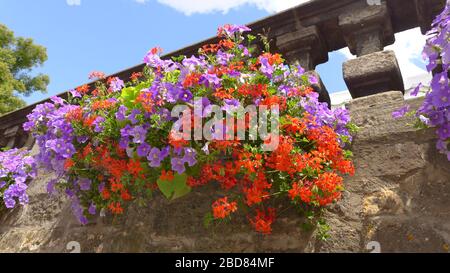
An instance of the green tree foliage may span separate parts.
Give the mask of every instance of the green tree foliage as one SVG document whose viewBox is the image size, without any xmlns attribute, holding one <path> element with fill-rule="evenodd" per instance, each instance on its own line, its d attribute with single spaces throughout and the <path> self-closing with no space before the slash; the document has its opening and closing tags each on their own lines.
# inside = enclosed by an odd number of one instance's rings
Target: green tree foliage
<svg viewBox="0 0 450 273">
<path fill-rule="evenodd" d="M 15 37 L 13 32 L 0 23 L 0 115 L 13 111 L 21 107 L 25 106 L 25 102 L 17 95 L 20 94 L 27 96 L 36 91 L 46 92 L 49 79 L 48 75 L 39 74 L 35 75 L 31 73 L 33 68 L 40 66 L 47 60 L 47 56 L 46 49 L 39 45 L 34 44 L 31 38 Z"/>
</svg>

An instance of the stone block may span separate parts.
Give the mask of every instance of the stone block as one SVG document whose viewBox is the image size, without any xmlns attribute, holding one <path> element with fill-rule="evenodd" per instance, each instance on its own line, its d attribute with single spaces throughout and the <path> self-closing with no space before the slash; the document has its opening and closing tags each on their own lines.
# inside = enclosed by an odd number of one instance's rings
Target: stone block
<svg viewBox="0 0 450 273">
<path fill-rule="evenodd" d="M 384 2 L 380 5 L 366 6 L 356 9 L 349 9 L 339 16 L 339 25 L 343 32 L 347 44 L 352 54 L 359 56 L 361 56 L 383 50 L 384 46 L 392 44 L 395 40 L 394 33 L 392 26 L 391 19 L 386 3 Z"/>
<path fill-rule="evenodd" d="M 414 1 L 416 8 L 416 12 L 419 25 L 423 34 L 430 30 L 432 22 L 436 15 L 440 13 L 443 9 L 445 5 L 446 0 L 414 0 Z"/>
<path fill-rule="evenodd" d="M 13 137 L 17 134 L 19 130 L 19 126 L 17 125 L 18 126 L 14 126 L 6 129 L 4 133 L 4 137 Z"/>
<path fill-rule="evenodd" d="M 321 35 L 317 26 L 310 26 L 312 27 L 302 28 L 296 31 L 287 33 L 276 38 L 276 44 L 289 63 L 299 62 L 301 66 L 307 70 L 314 70 L 317 65 L 328 61 L 328 51 Z"/>
<path fill-rule="evenodd" d="M 358 58 L 347 61 L 343 64 L 343 75 L 346 83 L 353 98 L 357 98 L 393 90 L 397 90 L 404 93 L 404 86 L 401 72 L 394 51 L 382 51 L 363 56 Z"/>
</svg>

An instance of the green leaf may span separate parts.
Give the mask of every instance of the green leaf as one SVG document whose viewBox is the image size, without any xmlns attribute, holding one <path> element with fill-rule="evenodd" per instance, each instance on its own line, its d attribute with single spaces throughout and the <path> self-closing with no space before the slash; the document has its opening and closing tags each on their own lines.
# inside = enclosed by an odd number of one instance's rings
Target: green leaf
<svg viewBox="0 0 450 273">
<path fill-rule="evenodd" d="M 174 83 L 174 84 L 178 82 L 179 75 L 181 74 L 180 70 L 175 70 L 171 72 L 166 72 L 165 77 L 168 83 L 169 82 Z"/>
<path fill-rule="evenodd" d="M 211 212 L 209 212 L 204 216 L 203 220 L 203 224 L 206 229 L 209 228 L 211 224 L 214 220 L 214 218 Z"/>
<path fill-rule="evenodd" d="M 270 86 L 268 89 L 269 94 L 274 95 L 278 92 L 278 89 L 276 87 Z"/>
<path fill-rule="evenodd" d="M 122 89 L 121 96 L 122 101 L 123 99 L 123 103 L 126 107 L 131 108 L 134 106 L 135 102 L 136 99 L 139 92 L 140 91 L 136 91 L 137 89 L 133 87 L 129 87 Z"/>
<path fill-rule="evenodd" d="M 181 55 L 179 56 L 173 56 L 172 59 L 174 62 L 182 62 L 186 57 L 185 55 Z"/>
<path fill-rule="evenodd" d="M 330 226 L 328 225 L 324 219 L 319 219 L 317 222 L 318 231 L 317 234 L 318 238 L 322 241 L 327 241 L 330 237 L 329 231 L 331 230 Z"/>
<path fill-rule="evenodd" d="M 164 180 L 158 179 L 157 182 L 158 186 L 161 191 L 165 196 L 167 199 L 172 200 L 182 197 L 187 194 L 191 191 L 191 187 L 189 187 L 186 183 L 187 179 L 187 175 L 185 174 L 175 174 L 174 177 L 175 178 L 171 181 Z"/>
<path fill-rule="evenodd" d="M 247 37 L 248 40 L 251 41 L 255 40 L 257 37 L 251 34 L 248 34 Z"/>
<path fill-rule="evenodd" d="M 349 130 L 352 135 L 357 133 L 360 129 L 355 123 L 349 122 L 346 126 Z"/>
<path fill-rule="evenodd" d="M 351 150 L 344 150 L 343 152 L 344 158 L 348 159 L 349 158 L 353 157 L 353 154 Z"/>
</svg>

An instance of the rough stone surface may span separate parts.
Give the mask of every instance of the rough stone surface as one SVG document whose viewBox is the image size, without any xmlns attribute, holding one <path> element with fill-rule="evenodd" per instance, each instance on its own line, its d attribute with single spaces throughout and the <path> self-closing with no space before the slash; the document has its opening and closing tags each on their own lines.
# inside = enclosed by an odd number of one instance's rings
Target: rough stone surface
<svg viewBox="0 0 450 273">
<path fill-rule="evenodd" d="M 418 20 L 418 22 L 422 32 L 422 34 L 426 34 L 427 31 L 430 30 L 430 27 L 435 16 L 435 14 L 439 14 L 441 12 L 442 8 L 445 4 L 446 0 L 435 0 L 434 2 L 427 0 L 414 0 L 414 3 L 416 7 L 416 12 Z"/>
<path fill-rule="evenodd" d="M 87 226 L 80 226 L 72 215 L 68 202 L 62 197 L 48 197 L 44 187 L 53 174 L 43 172 L 30 187 L 30 206 L 9 211 L 0 211 L 0 252 L 68 252 L 67 244 L 72 241 L 80 242 L 82 252 L 191 252 L 208 251 L 231 252 L 367 252 L 367 242 L 378 241 L 383 252 L 448 252 L 450 243 L 450 165 L 444 156 L 436 152 L 433 130 L 417 132 L 406 125 L 407 119 L 393 120 L 390 113 L 405 103 L 400 92 L 388 92 L 352 101 L 348 106 L 354 120 L 361 128 L 352 145 L 357 169 L 355 176 L 345 180 L 346 190 L 341 201 L 329 208 L 325 216 L 331 227 L 331 238 L 324 242 L 315 239 L 316 231 L 306 232 L 299 228 L 303 220 L 292 210 L 287 210 L 280 216 L 271 236 L 265 237 L 252 232 L 245 218 L 237 218 L 232 224 L 205 229 L 202 224 L 205 212 L 209 211 L 211 202 L 220 193 L 217 188 L 205 187 L 176 202 L 169 202 L 159 195 L 145 207 L 132 207 L 126 217 L 118 218 L 100 217 Z M 425 32 L 431 20 L 443 8 L 445 0 L 386 0 L 381 7 L 367 7 L 367 0 L 315 0 L 250 25 L 257 34 L 270 27 L 273 38 L 280 38 L 279 46 L 285 42 L 289 54 L 306 57 L 306 67 L 311 69 L 326 56 L 322 50 L 333 51 L 348 45 L 354 54 L 364 57 L 344 63 L 344 77 L 354 98 L 392 90 L 404 90 L 395 56 L 388 52 L 370 53 L 381 50 L 386 45 L 393 42 L 393 34 L 420 25 Z M 26 116 L 35 106 L 31 105 L 0 118 L 0 146 L 33 146 L 34 141 L 20 129 L 11 137 L 8 129 L 24 122 Z M 297 41 L 299 25 L 313 31 L 303 42 L 320 37 L 322 44 L 314 52 Z M 213 38 L 174 52 L 166 56 L 194 54 L 199 46 L 213 42 Z M 143 68 L 142 64 L 115 74 L 124 79 Z M 419 101 L 408 101 L 417 108 Z"/>
<path fill-rule="evenodd" d="M 11 148 L 18 147 L 22 147 L 26 146 L 27 148 L 31 148 L 34 142 L 34 141 L 27 132 L 24 131 L 21 125 L 14 125 L 14 126 L 4 129 L 5 130 L 0 129 L 0 147 L 6 147 Z"/>
<path fill-rule="evenodd" d="M 312 26 L 307 28 L 301 28 L 297 31 L 289 32 L 276 38 L 276 45 L 277 47 L 288 61 L 290 63 L 299 62 L 301 66 L 307 70 L 314 70 L 318 64 L 324 63 L 328 61 L 328 50 L 321 34 L 317 26 Z"/>
<path fill-rule="evenodd" d="M 73 241 L 80 242 L 81 252 L 369 252 L 368 242 L 379 241 L 382 252 L 447 252 L 450 239 L 450 165 L 444 156 L 436 152 L 434 131 L 416 131 L 406 125 L 409 119 L 393 120 L 390 115 L 392 111 L 405 104 L 401 91 L 384 93 L 355 100 L 348 105 L 353 119 L 361 129 L 351 146 L 355 155 L 356 175 L 346 179 L 343 199 L 329 208 L 324 216 L 331 227 L 330 237 L 326 242 L 316 239 L 317 229 L 307 232 L 300 228 L 304 220 L 292 209 L 283 212 L 274 226 L 272 236 L 263 236 L 253 232 L 244 217 L 235 217 L 231 223 L 205 229 L 202 224 L 205 213 L 209 211 L 211 202 L 220 194 L 220 189 L 210 186 L 196 190 L 184 198 L 170 202 L 158 195 L 145 207 L 132 207 L 124 218 L 100 217 L 87 226 L 80 226 L 72 215 L 68 202 L 62 197 L 49 198 L 45 192 L 45 185 L 52 174 L 42 173 L 37 181 L 30 185 L 30 204 L 26 207 L 3 213 L 0 217 L 0 252 L 69 252 L 67 244 Z M 419 103 L 419 99 L 407 102 L 416 108 Z"/>
<path fill-rule="evenodd" d="M 353 189 L 354 193 L 361 197 L 360 218 L 363 226 L 360 243 L 364 246 L 370 241 L 380 241 L 382 252 L 447 252 L 450 238 L 450 164 L 444 156 L 435 151 L 435 134 L 432 130 L 424 131 L 417 131 L 406 125 L 410 121 L 407 117 L 394 122 L 390 117 L 390 113 L 404 105 L 403 97 L 401 92 L 389 92 L 354 100 L 348 105 L 353 119 L 361 129 L 351 147 L 355 155 L 356 175 L 346 180 L 348 190 Z M 412 107 L 417 107 L 420 103 L 419 99 L 407 101 Z"/>
<path fill-rule="evenodd" d="M 339 16 L 339 25 L 342 29 L 347 44 L 352 54 L 359 56 L 365 55 L 383 50 L 384 46 L 391 44 L 395 41 L 391 20 L 386 2 L 382 2 L 380 5 L 364 6 L 355 10 L 354 9 L 348 10 Z"/>
<path fill-rule="evenodd" d="M 343 72 L 344 80 L 346 83 L 353 98 L 358 98 L 392 90 L 399 90 L 404 92 L 404 86 L 400 69 L 397 60 L 393 51 L 384 51 L 373 53 L 344 62 L 343 67 Z"/>
</svg>

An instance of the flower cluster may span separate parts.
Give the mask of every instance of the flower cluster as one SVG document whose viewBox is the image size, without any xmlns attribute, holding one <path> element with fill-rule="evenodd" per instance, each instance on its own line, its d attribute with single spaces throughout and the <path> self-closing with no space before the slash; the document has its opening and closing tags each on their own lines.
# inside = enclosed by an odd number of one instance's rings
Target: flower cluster
<svg viewBox="0 0 450 273">
<path fill-rule="evenodd" d="M 450 141 L 450 84 L 449 80 L 450 76 L 450 1 L 447 0 L 445 8 L 441 14 L 436 17 L 432 24 L 432 28 L 427 34 L 429 37 L 423 52 L 424 58 L 428 59 L 427 71 L 433 72 L 433 77 L 428 89 L 420 83 L 411 94 L 416 97 L 423 89 L 427 89 L 423 103 L 418 110 L 411 113 L 408 105 L 394 112 L 392 117 L 399 118 L 409 113 L 417 117 L 416 127 L 421 128 L 436 127 L 436 131 L 438 138 L 436 146 L 439 151 L 447 156 L 450 162 L 450 151 L 449 147 Z"/>
<path fill-rule="evenodd" d="M 56 187 L 62 189 L 72 201 L 72 208 L 81 223 L 87 223 L 91 216 L 103 211 L 118 215 L 125 213 L 127 205 L 131 202 L 142 204 L 158 190 L 169 199 L 180 198 L 195 188 L 212 182 L 218 183 L 228 194 L 213 202 L 211 217 L 218 220 L 228 218 L 238 210 L 238 203 L 248 207 L 250 211 L 249 221 L 256 231 L 266 234 L 270 233 L 277 214 L 274 208 L 267 205 L 270 198 L 284 196 L 299 206 L 322 207 L 338 200 L 343 189 L 343 175 L 355 173 L 349 152 L 344 148 L 351 140 L 352 125 L 347 111 L 342 109 L 330 110 L 326 103 L 318 102 L 318 96 L 310 86 L 311 81 L 318 80 L 306 75 L 301 67 L 285 65 L 281 55 L 264 52 L 256 55 L 255 36 L 243 34 L 250 30 L 245 26 L 226 25 L 218 30 L 219 43 L 202 46 L 197 56 L 162 59 L 160 47 L 150 50 L 143 59 L 147 66 L 141 73 L 134 73 L 127 83 L 118 78 L 105 78 L 102 72 L 91 73 L 90 78 L 98 78 L 94 91 L 84 86 L 71 91 L 68 100 L 57 98 L 38 106 L 29 116 L 23 127 L 35 136 L 40 149 L 37 160 L 43 167 L 59 175 L 48 183 L 48 192 L 53 193 Z M 271 132 L 257 136 L 252 135 L 252 121 L 259 118 L 254 113 L 234 111 L 250 105 L 275 109 L 267 115 L 269 122 L 276 118 L 280 134 L 273 133 L 275 125 L 270 122 Z M 240 123 L 244 130 L 240 138 L 235 132 Z M 186 111 L 176 112 L 178 106 L 183 106 Z M 276 137 L 277 145 L 269 146 Z M 263 149 L 264 144 L 274 149 Z M 211 135 L 210 139 L 202 134 Z"/>
<path fill-rule="evenodd" d="M 33 157 L 29 156 L 28 152 L 26 151 L 16 149 L 12 149 L 4 152 L 0 152 L 0 199 L 3 199 L 4 206 L 9 209 L 14 208 L 18 202 L 22 205 L 28 204 L 28 196 L 26 192 L 28 180 L 36 177 L 36 165 Z"/>
</svg>

